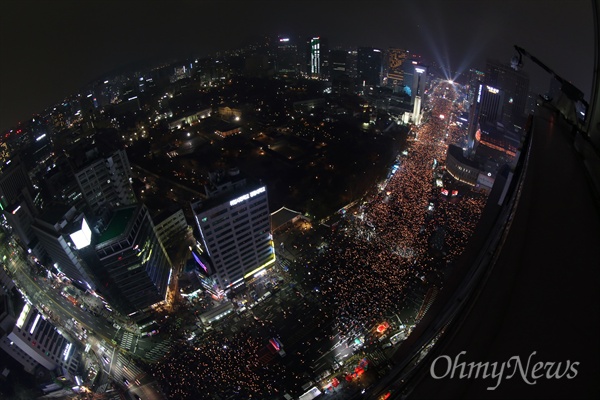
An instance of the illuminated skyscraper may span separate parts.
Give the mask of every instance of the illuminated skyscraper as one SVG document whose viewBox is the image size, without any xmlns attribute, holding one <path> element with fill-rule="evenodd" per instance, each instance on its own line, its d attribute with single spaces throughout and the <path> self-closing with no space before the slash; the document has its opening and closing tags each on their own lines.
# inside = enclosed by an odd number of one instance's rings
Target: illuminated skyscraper
<svg viewBox="0 0 600 400">
<path fill-rule="evenodd" d="M 467 155 L 471 155 L 475 149 L 476 143 L 476 137 L 479 130 L 480 122 L 485 122 L 489 124 L 495 124 L 501 120 L 504 95 L 503 91 L 489 85 L 479 84 L 473 104 L 471 104 L 469 112 L 468 143 L 467 141 Z"/>
<path fill-rule="evenodd" d="M 318 37 L 310 39 L 310 47 L 309 74 L 314 77 L 318 77 L 320 74 L 320 42 Z"/>
<path fill-rule="evenodd" d="M 504 101 L 505 96 L 504 91 L 498 88 L 482 84 L 478 90 L 477 101 L 480 102 L 479 121 L 482 122 L 494 123 L 502 121 Z"/>
<path fill-rule="evenodd" d="M 386 85 L 390 87 L 396 88 L 404 86 L 404 63 L 406 62 L 408 55 L 408 51 L 403 49 L 395 48 L 389 48 L 387 54 L 386 77 Z"/>
<path fill-rule="evenodd" d="M 470 68 L 468 72 L 468 78 L 467 76 L 468 82 L 467 84 L 468 88 L 468 97 L 467 99 L 469 104 L 473 104 L 477 95 L 480 84 L 484 82 L 485 76 L 484 72 L 478 70 L 474 68 Z"/>
<path fill-rule="evenodd" d="M 427 70 L 429 69 L 424 65 L 416 63 L 412 64 L 413 68 L 413 73 L 411 85 L 411 94 L 414 103 L 415 96 L 422 96 L 428 81 Z"/>
<path fill-rule="evenodd" d="M 308 66 L 307 71 L 309 76 L 313 78 L 323 78 L 327 76 L 329 72 L 329 54 L 327 42 L 324 38 L 318 37 L 313 37 L 308 42 Z"/>
<path fill-rule="evenodd" d="M 212 262 L 216 280 L 220 289 L 224 291 L 243 284 L 245 279 L 251 279 L 254 275 L 273 263 L 275 259 L 270 222 L 270 215 L 266 187 L 259 185 L 247 185 L 244 179 L 237 176 L 222 177 L 219 182 L 220 190 L 211 192 L 215 194 L 207 200 L 193 203 L 192 207 L 203 244 Z"/>
</svg>

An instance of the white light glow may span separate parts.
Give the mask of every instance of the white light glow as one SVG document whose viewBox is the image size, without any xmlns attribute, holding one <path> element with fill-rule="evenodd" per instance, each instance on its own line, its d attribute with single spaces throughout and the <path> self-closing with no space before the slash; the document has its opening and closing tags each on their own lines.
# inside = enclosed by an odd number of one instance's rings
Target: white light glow
<svg viewBox="0 0 600 400">
<path fill-rule="evenodd" d="M 488 85 L 486 85 L 486 90 L 487 88 L 488 92 L 495 94 L 498 94 L 499 93 L 499 89 L 492 87 Z"/>
<path fill-rule="evenodd" d="M 29 303 L 25 303 L 25 304 L 21 313 L 16 323 L 16 327 L 20 329 L 21 329 L 29 312 L 31 308 L 31 306 Z"/>
<path fill-rule="evenodd" d="M 266 187 L 262 187 L 260 188 L 255 190 L 249 193 L 239 197 L 230 201 L 230 206 L 234 206 L 240 203 L 266 191 Z"/>
<path fill-rule="evenodd" d="M 84 217 L 82 220 L 81 229 L 69 235 L 74 244 L 77 249 L 81 249 L 87 246 L 91 243 L 91 231 Z"/>
<path fill-rule="evenodd" d="M 37 314 L 35 319 L 33 323 L 29 332 L 30 335 L 32 335 L 35 330 L 35 329 L 37 326 L 41 317 L 41 314 Z"/>
<path fill-rule="evenodd" d="M 71 343 L 68 343 L 63 352 L 63 359 L 66 361 L 68 359 L 69 355 L 72 345 Z"/>
</svg>

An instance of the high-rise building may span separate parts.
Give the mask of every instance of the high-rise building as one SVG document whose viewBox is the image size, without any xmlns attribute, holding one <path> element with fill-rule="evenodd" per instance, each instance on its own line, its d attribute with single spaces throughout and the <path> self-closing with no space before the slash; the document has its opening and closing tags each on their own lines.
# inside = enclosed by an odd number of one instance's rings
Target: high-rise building
<svg viewBox="0 0 600 400">
<path fill-rule="evenodd" d="M 427 74 L 428 68 L 424 65 L 416 63 L 417 64 L 412 64 L 413 68 L 412 80 L 411 85 L 411 96 L 413 100 L 413 104 L 417 95 L 422 97 L 426 86 L 428 82 L 428 78 Z"/>
<path fill-rule="evenodd" d="M 504 98 L 505 96 L 504 91 L 498 88 L 482 84 L 478 91 L 477 100 L 480 104 L 479 119 L 480 122 L 485 122 L 492 123 L 501 122 L 503 115 Z"/>
<path fill-rule="evenodd" d="M 475 100 L 477 93 L 478 93 L 479 85 L 484 82 L 485 78 L 485 73 L 474 68 L 470 68 L 467 75 L 468 82 L 467 83 L 467 89 L 468 93 L 467 100 L 469 104 L 473 104 Z"/>
<path fill-rule="evenodd" d="M 358 53 L 356 49 L 353 49 L 348 51 L 347 58 L 347 71 L 349 76 L 354 79 L 357 79 L 358 75 L 357 68 L 357 61 Z"/>
<path fill-rule="evenodd" d="M 386 85 L 395 89 L 400 88 L 404 86 L 404 65 L 408 57 L 409 53 L 407 50 L 396 48 L 389 48 L 387 52 L 386 75 Z"/>
<path fill-rule="evenodd" d="M 37 213 L 37 209 L 34 204 L 35 196 L 34 189 L 27 173 L 23 165 L 17 157 L 7 161 L 4 165 L 0 166 L 0 209 L 4 217 L 24 247 L 34 250 L 34 254 L 40 258 L 42 254 L 37 246 L 37 241 L 31 227 L 34 218 Z"/>
<path fill-rule="evenodd" d="M 285 37 L 279 37 L 276 44 L 275 57 L 276 70 L 278 74 L 287 75 L 297 75 L 300 71 L 300 60 L 298 47 L 293 38 Z"/>
<path fill-rule="evenodd" d="M 519 130 L 524 127 L 525 119 L 525 113 L 529 88 L 529 77 L 522 71 L 516 71 L 508 64 L 501 63 L 497 61 L 488 60 L 486 66 L 485 83 L 491 86 L 504 91 L 504 97 L 502 105 L 502 114 L 501 123 L 508 129 L 514 130 L 515 129 Z"/>
<path fill-rule="evenodd" d="M 206 200 L 193 203 L 192 207 L 204 247 L 211 260 L 214 271 L 214 277 L 219 287 L 223 291 L 243 284 L 245 279 L 251 279 L 254 275 L 270 265 L 275 261 L 275 257 L 271 232 L 270 217 L 266 187 L 259 185 L 249 185 L 238 175 L 227 177 L 222 177 L 218 185 L 226 190 L 213 191 L 213 196 Z"/>
<path fill-rule="evenodd" d="M 84 287 L 95 289 L 95 283 L 86 264 L 79 255 L 78 250 L 90 245 L 92 238 L 92 231 L 82 212 L 77 212 L 74 207 L 65 205 L 56 205 L 49 208 L 37 218 L 33 224 L 32 228 L 44 249 L 54 264 L 56 269 L 64 274 L 73 281 L 77 281 Z"/>
<path fill-rule="evenodd" d="M 341 49 L 335 49 L 330 51 L 330 78 L 333 79 L 342 77 L 349 76 L 348 57 L 348 51 Z"/>
<path fill-rule="evenodd" d="M 105 229 L 93 238 L 93 246 L 88 246 L 79 250 L 82 258 L 86 261 L 96 279 L 98 290 L 108 301 L 112 305 L 125 315 L 148 307 L 165 300 L 171 275 L 171 263 L 163 246 L 156 235 L 154 226 L 147 208 L 143 205 L 134 205 L 115 209 Z"/>
<path fill-rule="evenodd" d="M 478 87 L 474 101 L 470 106 L 469 115 L 469 120 L 467 146 L 467 156 L 472 155 L 477 143 L 476 136 L 479 132 L 480 122 L 485 122 L 489 124 L 495 124 L 501 121 L 504 95 L 503 91 L 492 86 L 480 83 Z"/>
<path fill-rule="evenodd" d="M 308 41 L 307 74 L 312 78 L 324 78 L 328 76 L 329 72 L 329 51 L 326 39 L 319 37 L 313 37 Z"/>
<path fill-rule="evenodd" d="M 102 156 L 97 148 L 95 148 L 85 153 L 85 161 L 79 165 L 74 166 L 75 178 L 80 188 L 86 202 L 95 214 L 99 214 L 103 208 L 110 207 L 119 207 L 134 204 L 136 200 L 131 184 L 131 168 L 126 154 L 124 150 L 118 150 Z"/>
<path fill-rule="evenodd" d="M 360 86 L 379 86 L 381 82 L 382 66 L 383 57 L 381 50 L 371 47 L 359 47 L 357 51 L 357 78 Z"/>
</svg>

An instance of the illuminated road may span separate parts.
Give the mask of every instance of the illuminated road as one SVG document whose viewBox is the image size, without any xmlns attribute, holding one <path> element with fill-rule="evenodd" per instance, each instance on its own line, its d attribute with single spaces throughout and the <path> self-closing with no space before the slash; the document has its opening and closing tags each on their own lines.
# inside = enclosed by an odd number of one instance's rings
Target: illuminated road
<svg viewBox="0 0 600 400">
<path fill-rule="evenodd" d="M 16 244 L 0 244 L 0 257 L 4 262 L 21 292 L 26 294 L 35 307 L 49 315 L 52 322 L 58 327 L 68 332 L 70 337 L 83 333 L 82 328 L 87 329 L 89 336 L 87 340 L 95 354 L 100 358 L 99 362 L 103 367 L 103 372 L 120 384 L 124 386 L 124 378 L 131 382 L 127 389 L 144 399 L 158 400 L 163 398 L 156 382 L 148 376 L 119 350 L 116 346 L 110 345 L 117 336 L 119 329 L 115 328 L 112 323 L 103 317 L 96 317 L 78 307 L 60 295 L 60 289 L 53 288 L 46 278 L 35 276 L 30 276 L 30 267 L 23 257 L 21 250 Z M 109 363 L 103 362 L 105 356 L 109 358 Z"/>
</svg>

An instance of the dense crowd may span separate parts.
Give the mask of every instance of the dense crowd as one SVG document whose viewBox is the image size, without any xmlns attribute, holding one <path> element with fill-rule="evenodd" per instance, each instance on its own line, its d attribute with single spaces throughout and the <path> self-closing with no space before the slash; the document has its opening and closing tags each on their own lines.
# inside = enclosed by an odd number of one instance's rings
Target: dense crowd
<svg viewBox="0 0 600 400">
<path fill-rule="evenodd" d="M 321 287 L 324 303 L 336 311 L 336 323 L 340 334 L 347 335 L 364 332 L 404 308 L 407 294 L 418 285 L 441 285 L 444 269 L 461 254 L 479 218 L 487 197 L 468 188 L 462 188 L 463 193 L 455 198 L 441 193 L 441 189 L 435 185 L 435 176 L 441 176 L 446 153 L 447 143 L 457 142 L 464 133 L 448 121 L 455 96 L 454 88 L 446 89 L 447 84 L 443 83 L 433 90 L 447 92 L 445 100 L 439 96 L 433 97 L 431 119 L 416 129 L 407 157 L 401 158 L 399 169 L 359 208 L 354 217 L 350 219 L 341 233 L 332 237 L 327 254 L 319 261 L 318 268 L 324 278 Z M 436 248 L 431 242 L 434 236 L 441 236 L 442 246 Z"/>
<path fill-rule="evenodd" d="M 162 385 L 169 398 L 178 399 L 212 399 L 217 393 L 222 399 L 224 395 L 232 398 L 261 399 L 279 394 L 284 381 L 300 381 L 299 377 L 279 363 L 262 363 L 260 354 L 266 350 L 266 340 L 260 333 L 259 325 L 254 322 L 246 328 L 234 333 L 219 331 L 213 332 L 201 340 L 177 343 L 175 350 L 170 353 L 167 359 L 153 366 L 153 375 Z"/>
<path fill-rule="evenodd" d="M 327 248 L 317 259 L 307 260 L 307 272 L 313 272 L 308 281 L 318 287 L 323 308 L 332 319 L 337 335 L 351 339 L 352 335 L 366 332 L 376 324 L 405 307 L 406 297 L 416 287 L 441 283 L 444 270 L 463 250 L 479 218 L 487 197 L 464 187 L 456 199 L 443 195 L 435 184 L 436 176 L 442 176 L 447 143 L 458 141 L 464 133 L 444 119 L 436 117 L 440 114 L 450 115 L 456 93 L 442 82 L 433 91 L 446 91 L 446 99 L 432 95 L 430 120 L 416 129 L 406 156 L 400 159 L 400 166 L 374 193 L 347 218 L 344 227 L 328 238 Z M 183 344 L 165 361 L 154 367 L 154 376 L 164 384 L 169 397 L 174 399 L 209 398 L 214 391 L 238 398 L 266 398 L 280 393 L 282 380 L 299 378 L 279 363 L 264 364 L 259 359 L 259 349 L 264 348 L 265 340 L 252 326 L 230 336 L 220 332 L 210 333 L 210 338 L 191 344 Z M 432 237 L 441 237 L 441 246 L 432 246 Z"/>
</svg>

